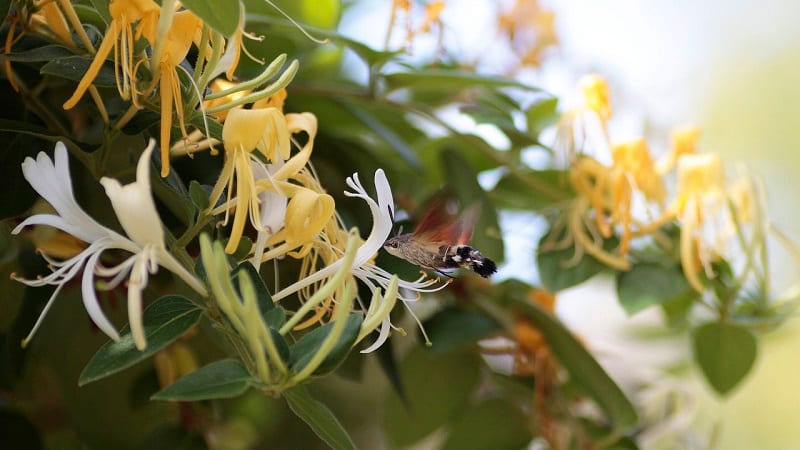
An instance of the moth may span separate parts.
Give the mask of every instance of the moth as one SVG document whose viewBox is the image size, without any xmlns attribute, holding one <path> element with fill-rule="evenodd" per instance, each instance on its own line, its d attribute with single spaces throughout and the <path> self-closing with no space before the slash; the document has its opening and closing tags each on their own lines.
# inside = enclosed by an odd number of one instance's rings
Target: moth
<svg viewBox="0 0 800 450">
<path fill-rule="evenodd" d="M 412 233 L 400 234 L 387 240 L 383 245 L 387 252 L 416 265 L 430 269 L 447 276 L 442 270 L 446 269 L 467 268 L 486 278 L 497 271 L 497 265 L 490 259 L 485 257 L 476 249 L 469 245 L 479 213 L 479 205 L 475 205 L 467 210 L 460 216 L 456 217 L 448 212 L 446 201 L 438 199 L 429 206 Z"/>
</svg>

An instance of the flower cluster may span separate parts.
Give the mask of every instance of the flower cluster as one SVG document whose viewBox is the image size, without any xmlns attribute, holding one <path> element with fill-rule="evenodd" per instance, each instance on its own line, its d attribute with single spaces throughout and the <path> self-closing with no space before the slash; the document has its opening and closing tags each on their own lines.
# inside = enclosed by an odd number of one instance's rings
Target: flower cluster
<svg viewBox="0 0 800 450">
<path fill-rule="evenodd" d="M 758 184 L 750 175 L 743 171 L 730 181 L 725 176 L 721 159 L 716 153 L 696 153 L 699 130 L 692 126 L 677 128 L 671 133 L 671 145 L 668 152 L 658 159 L 654 158 L 645 140 L 640 138 L 624 142 L 614 142 L 609 138 L 608 123 L 612 116 L 608 86 L 600 76 L 592 75 L 579 81 L 584 102 L 563 116 L 559 129 L 557 145 L 570 166 L 569 179 L 576 195 L 555 225 L 549 241 L 544 243 L 544 250 L 574 246 L 576 256 L 567 264 L 574 264 L 586 253 L 610 267 L 624 271 L 631 268 L 630 252 L 635 239 L 646 237 L 665 245 L 664 227 L 673 222 L 680 226 L 679 250 L 681 267 L 687 280 L 696 291 L 703 292 L 707 289 L 706 281 L 715 278 L 714 265 L 724 259 L 745 254 L 750 261 L 758 258 L 753 252 L 763 244 L 766 222 L 763 197 Z M 615 249 L 607 249 L 603 244 L 613 236 L 619 239 Z M 670 195 L 666 189 L 672 184 L 676 188 Z"/>
<path fill-rule="evenodd" d="M 25 19 L 34 31 L 77 52 L 91 53 L 92 59 L 71 96 L 63 104 L 64 109 L 73 109 L 88 92 L 106 122 L 118 131 L 144 108 L 160 112 L 160 130 L 138 157 L 136 180 L 125 186 L 111 176 L 100 179 L 123 233 L 102 225 L 79 206 L 73 193 L 67 145 L 58 142 L 53 159 L 44 152 L 22 164 L 23 176 L 56 213 L 32 215 L 12 230 L 15 235 L 31 225 L 60 229 L 61 245 L 52 240 L 37 249 L 50 265 L 51 273 L 37 279 L 13 278 L 30 286 L 56 285 L 56 290 L 23 345 L 33 337 L 62 288 L 82 273 L 81 290 L 85 307 L 93 322 L 113 340 L 120 341 L 120 334 L 98 304 L 96 291 L 127 284 L 130 333 L 138 350 L 147 348 L 147 324 L 143 323 L 143 295 L 150 277 L 162 266 L 195 292 L 195 302 L 206 309 L 213 321 L 220 310 L 226 319 L 218 324 L 247 344 L 239 355 L 262 383 L 287 388 L 309 377 L 336 345 L 349 314 L 359 312 L 364 316 L 352 345 L 375 333 L 377 337 L 363 352 L 371 352 L 384 343 L 393 327 L 389 315 L 399 298 L 403 303 L 419 300 L 420 293 L 438 290 L 447 285 L 424 275 L 415 281 L 404 281 L 375 264 L 375 257 L 392 229 L 393 196 L 386 176 L 380 168 L 373 174 L 377 201 L 370 196 L 355 173 L 345 181 L 351 190 L 343 194 L 364 200 L 373 216 L 372 230 L 364 240 L 355 229 L 348 231 L 335 209 L 334 197 L 327 193 L 310 162 L 317 132 L 317 119 L 312 113 L 284 113 L 287 86 L 298 69 L 293 61 L 282 72 L 287 56 L 278 56 L 254 79 L 238 82 L 233 78 L 245 37 L 255 38 L 243 30 L 243 22 L 229 38 L 224 36 L 173 0 L 113 0 L 109 7 L 110 19 L 98 49 L 92 46 L 70 2 L 43 2 Z M 159 216 L 150 177 L 151 165 L 161 168 L 160 177 L 180 176 L 171 172 L 169 159 L 209 148 L 215 157 L 220 143 L 224 160 L 217 180 L 208 190 L 208 199 L 181 236 L 173 238 Z M 276 280 L 271 298 L 276 304 L 290 298 L 300 303 L 279 328 L 271 331 L 267 320 L 260 316 L 252 280 L 245 274 L 239 277 L 238 292 L 233 285 L 230 258 L 258 269 L 265 263 L 299 259 L 301 269 L 298 278 L 282 285 Z M 332 323 L 334 329 L 305 367 L 294 372 L 278 351 L 273 333 L 279 336 Z M 107 59 L 112 59 L 118 97 L 129 106 L 120 116 L 110 118 L 94 84 Z M 205 277 L 198 277 L 192 270 L 195 263 L 185 246 L 199 238 Z M 371 291 L 371 298 L 358 298 L 356 284 L 361 283 Z M 222 123 L 221 134 L 211 135 L 210 122 Z M 190 49 L 198 55 L 191 71 L 187 59 Z M 177 117 L 181 137 L 173 136 L 173 116 Z M 15 41 L 13 27 L 5 46 L 8 51 Z M 6 63 L 8 79 L 14 80 L 14 69 Z M 82 49 L 72 40 L 73 31 L 81 38 Z M 202 233 L 215 229 L 214 240 Z M 152 155 L 159 146 L 160 158 Z"/>
</svg>

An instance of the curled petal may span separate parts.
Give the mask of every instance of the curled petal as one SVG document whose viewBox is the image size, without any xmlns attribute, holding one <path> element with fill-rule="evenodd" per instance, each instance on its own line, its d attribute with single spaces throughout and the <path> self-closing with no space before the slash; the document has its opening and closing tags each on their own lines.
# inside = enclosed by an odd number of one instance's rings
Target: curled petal
<svg viewBox="0 0 800 450">
<path fill-rule="evenodd" d="M 137 181 L 123 187 L 117 180 L 105 177 L 100 180 L 105 189 L 120 223 L 128 236 L 139 245 L 152 245 L 163 246 L 164 237 L 160 219 L 155 206 L 150 189 L 149 170 L 150 157 L 155 146 L 155 141 L 152 139 L 140 158 L 137 167 Z"/>
</svg>

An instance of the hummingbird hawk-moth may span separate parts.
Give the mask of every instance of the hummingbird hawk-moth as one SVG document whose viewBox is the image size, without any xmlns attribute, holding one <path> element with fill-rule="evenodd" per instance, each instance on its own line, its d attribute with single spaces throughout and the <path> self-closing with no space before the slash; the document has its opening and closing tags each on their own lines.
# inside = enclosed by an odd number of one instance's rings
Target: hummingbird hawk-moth
<svg viewBox="0 0 800 450">
<path fill-rule="evenodd" d="M 400 234 L 387 240 L 383 245 L 387 252 L 418 266 L 428 268 L 445 275 L 441 270 L 463 268 L 471 269 L 483 277 L 488 277 L 497 271 L 496 264 L 490 259 L 485 257 L 476 249 L 469 245 L 479 213 L 478 204 L 472 207 L 456 218 L 448 212 L 446 203 L 440 199 L 431 204 L 412 233 Z"/>
</svg>

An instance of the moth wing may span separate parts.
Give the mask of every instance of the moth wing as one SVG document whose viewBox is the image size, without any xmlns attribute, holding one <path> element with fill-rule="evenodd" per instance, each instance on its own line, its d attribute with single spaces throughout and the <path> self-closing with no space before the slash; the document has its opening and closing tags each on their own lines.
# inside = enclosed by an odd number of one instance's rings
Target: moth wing
<svg viewBox="0 0 800 450">
<path fill-rule="evenodd" d="M 459 245 L 466 245 L 471 241 L 475 226 L 480 215 L 480 203 L 475 203 L 462 214 L 457 222 L 459 229 L 459 233 L 456 242 Z"/>
<path fill-rule="evenodd" d="M 442 196 L 438 196 L 427 207 L 425 212 L 414 230 L 413 235 L 418 239 L 424 241 L 440 243 L 453 244 L 459 239 L 461 232 L 461 226 L 455 215 L 450 212 L 448 208 L 450 205 L 448 199 Z"/>
</svg>

